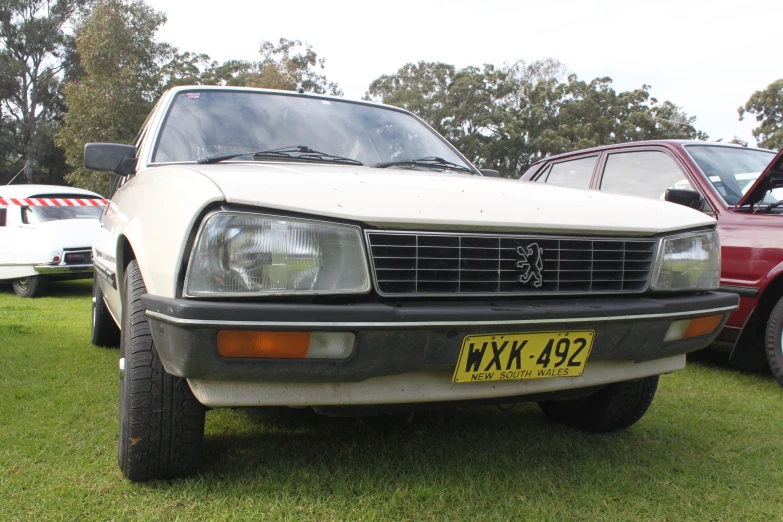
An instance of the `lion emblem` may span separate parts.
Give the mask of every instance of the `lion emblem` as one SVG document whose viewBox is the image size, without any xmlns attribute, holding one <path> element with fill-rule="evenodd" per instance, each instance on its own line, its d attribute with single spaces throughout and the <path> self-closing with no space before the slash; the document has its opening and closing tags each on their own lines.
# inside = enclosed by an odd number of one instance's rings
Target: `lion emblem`
<svg viewBox="0 0 783 522">
<path fill-rule="evenodd" d="M 542 272 L 543 268 L 543 263 L 542 258 L 543 254 L 543 250 L 536 242 L 523 247 L 517 247 L 517 254 L 523 258 L 517 262 L 517 267 L 526 271 L 520 275 L 519 280 L 522 283 L 529 283 L 532 279 L 534 287 L 539 288 L 542 286 L 543 280 Z"/>
</svg>

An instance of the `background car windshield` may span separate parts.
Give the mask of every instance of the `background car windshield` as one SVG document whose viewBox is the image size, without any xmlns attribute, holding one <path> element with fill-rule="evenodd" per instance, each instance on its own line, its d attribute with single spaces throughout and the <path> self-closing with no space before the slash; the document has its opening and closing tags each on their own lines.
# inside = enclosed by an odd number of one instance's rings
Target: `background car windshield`
<svg viewBox="0 0 783 522">
<path fill-rule="evenodd" d="M 374 106 L 311 97 L 304 95 L 287 95 L 249 92 L 205 91 L 195 92 L 189 91 L 178 94 L 165 121 L 153 159 L 153 163 L 181 162 L 194 161 L 214 155 L 268 150 L 302 145 L 323 153 L 355 159 L 369 166 L 387 162 L 416 159 L 435 156 L 469 168 L 437 135 L 408 114 Z M 250 156 L 242 156 L 238 160 L 249 160 Z"/>
<path fill-rule="evenodd" d="M 25 207 L 23 210 L 23 222 L 27 224 L 32 224 L 50 221 L 72 219 L 99 219 L 103 211 L 103 207 L 92 206 L 78 207 L 50 207 L 36 206 L 34 207 Z"/>
<path fill-rule="evenodd" d="M 736 205 L 747 191 L 751 188 L 758 177 L 775 156 L 774 152 L 721 146 L 695 145 L 697 146 L 687 146 L 687 150 L 707 177 L 710 182 L 729 205 Z M 765 196 L 764 203 L 774 203 L 779 199 L 774 196 L 783 196 L 775 191 Z"/>
</svg>

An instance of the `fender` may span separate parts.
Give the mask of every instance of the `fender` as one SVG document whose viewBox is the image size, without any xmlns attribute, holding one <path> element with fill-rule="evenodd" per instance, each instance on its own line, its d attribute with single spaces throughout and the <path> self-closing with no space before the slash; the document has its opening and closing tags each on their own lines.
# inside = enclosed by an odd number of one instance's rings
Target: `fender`
<svg viewBox="0 0 783 522">
<path fill-rule="evenodd" d="M 189 235 L 206 206 L 225 200 L 223 194 L 213 182 L 197 171 L 186 166 L 155 166 L 142 170 L 122 186 L 112 199 L 112 208 L 120 218 L 112 233 L 114 237 L 112 246 L 116 259 L 116 289 L 105 288 L 106 301 L 114 317 L 121 317 L 125 269 L 130 261 L 136 258 L 149 294 L 165 297 L 175 297 L 177 281 Z M 129 219 L 120 219 L 128 216 L 134 216 Z"/>
</svg>

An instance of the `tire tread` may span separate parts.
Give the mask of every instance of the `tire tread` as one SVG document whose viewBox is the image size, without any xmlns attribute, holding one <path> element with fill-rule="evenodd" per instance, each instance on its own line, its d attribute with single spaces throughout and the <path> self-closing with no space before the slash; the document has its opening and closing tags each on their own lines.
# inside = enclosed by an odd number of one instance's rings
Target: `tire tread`
<svg viewBox="0 0 783 522">
<path fill-rule="evenodd" d="M 123 340 L 130 340 L 130 354 L 126 355 L 126 377 L 128 381 L 128 439 L 125 443 L 125 452 L 121 441 L 119 458 L 121 470 L 131 480 L 138 481 L 179 478 L 193 475 L 199 467 L 204 428 L 205 408 L 194 397 L 185 379 L 168 374 L 163 367 L 155 348 L 141 300 L 147 290 L 134 260 L 127 268 L 127 299 L 125 303 L 129 329 Z"/>
<path fill-rule="evenodd" d="M 782 387 L 783 385 L 783 339 L 781 338 L 783 335 L 783 298 L 782 296 L 773 309 L 770 315 L 765 333 L 764 345 L 766 357 L 773 376 Z"/>
<path fill-rule="evenodd" d="M 615 383 L 608 385 L 586 399 L 565 402 L 549 401 L 538 403 L 542 410 L 548 417 L 556 421 L 564 423 L 592 433 L 602 433 L 626 429 L 640 420 L 650 407 L 656 392 L 659 379 L 658 375 L 639 379 Z"/>
</svg>

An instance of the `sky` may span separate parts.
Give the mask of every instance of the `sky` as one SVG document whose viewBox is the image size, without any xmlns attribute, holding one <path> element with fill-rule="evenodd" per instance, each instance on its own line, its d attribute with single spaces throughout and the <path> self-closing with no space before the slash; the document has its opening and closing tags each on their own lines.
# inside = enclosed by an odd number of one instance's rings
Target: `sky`
<svg viewBox="0 0 783 522">
<path fill-rule="evenodd" d="M 326 78 L 339 84 L 347 98 L 361 98 L 373 80 L 384 74 L 393 74 L 407 62 L 438 61 L 461 67 L 489 63 L 499 66 L 519 60 L 558 59 L 582 80 L 610 76 L 617 91 L 635 89 L 646 83 L 656 99 L 672 101 L 690 115 L 696 115 L 696 128 L 707 132 L 712 140 L 739 138 L 755 146 L 751 131 L 757 124 L 752 116 L 739 121 L 737 110 L 752 93 L 783 77 L 783 57 L 780 26 L 783 19 L 783 0 L 757 0 L 753 2 L 688 0 L 643 2 L 597 0 L 532 2 L 523 0 L 511 1 L 358 1 L 316 2 L 307 0 L 270 2 L 254 0 L 145 0 L 148 5 L 167 14 L 168 21 L 159 32 L 160 39 L 188 51 L 208 54 L 214 60 L 238 59 L 255 60 L 262 40 L 277 41 L 282 37 L 311 44 L 319 57 L 326 58 Z"/>
</svg>

